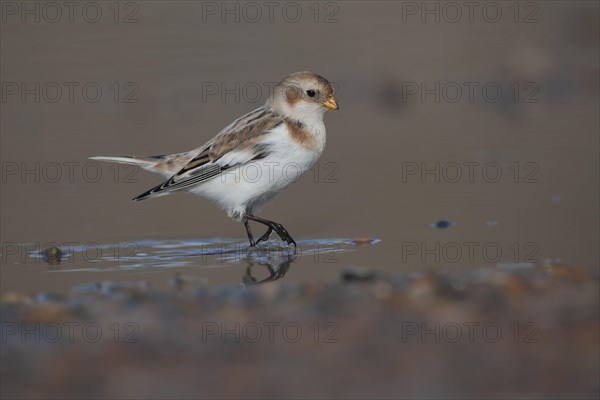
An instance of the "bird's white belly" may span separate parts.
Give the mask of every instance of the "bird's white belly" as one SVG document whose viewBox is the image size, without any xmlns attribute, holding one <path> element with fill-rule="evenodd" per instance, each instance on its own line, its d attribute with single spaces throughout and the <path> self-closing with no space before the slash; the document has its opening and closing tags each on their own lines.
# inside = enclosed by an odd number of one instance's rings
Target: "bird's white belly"
<svg viewBox="0 0 600 400">
<path fill-rule="evenodd" d="M 263 159 L 254 161 L 227 169 L 220 175 L 190 190 L 195 194 L 203 196 L 213 201 L 226 211 L 230 217 L 239 219 L 246 213 L 258 212 L 266 203 L 280 191 L 298 180 L 305 172 L 311 168 L 321 154 L 307 151 L 297 146 L 290 148 L 283 154 L 276 152 Z"/>
<path fill-rule="evenodd" d="M 284 124 L 272 130 L 265 138 L 261 144 L 265 146 L 265 158 L 248 162 L 248 153 L 232 151 L 228 153 L 219 160 L 222 166 L 233 165 L 217 176 L 191 189 L 193 193 L 206 197 L 213 201 L 227 212 L 230 217 L 240 219 L 247 213 L 252 213 L 258 211 L 272 198 L 280 191 L 298 180 L 305 172 L 311 168 L 323 152 L 325 145 L 325 128 L 321 120 L 311 127 L 313 146 L 306 146 L 294 139 Z"/>
</svg>

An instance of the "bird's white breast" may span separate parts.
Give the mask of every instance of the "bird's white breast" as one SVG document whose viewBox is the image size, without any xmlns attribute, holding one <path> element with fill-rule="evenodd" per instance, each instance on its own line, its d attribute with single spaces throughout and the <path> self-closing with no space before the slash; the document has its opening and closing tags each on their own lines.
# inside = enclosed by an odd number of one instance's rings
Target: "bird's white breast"
<svg viewBox="0 0 600 400">
<path fill-rule="evenodd" d="M 295 139 L 286 124 L 281 124 L 263 136 L 260 144 L 267 149 L 266 157 L 258 160 L 247 162 L 249 156 L 242 150 L 233 150 L 225 155 L 218 161 L 224 165 L 236 165 L 223 172 L 221 176 L 216 177 L 192 189 L 193 193 L 204 196 L 217 203 L 221 208 L 225 209 L 230 217 L 239 219 L 247 212 L 251 213 L 260 210 L 265 203 L 281 190 L 297 181 L 301 175 L 311 168 L 321 155 L 325 147 L 326 137 L 325 127 L 322 120 L 310 121 L 304 128 L 311 136 L 311 140 L 302 143 Z"/>
</svg>

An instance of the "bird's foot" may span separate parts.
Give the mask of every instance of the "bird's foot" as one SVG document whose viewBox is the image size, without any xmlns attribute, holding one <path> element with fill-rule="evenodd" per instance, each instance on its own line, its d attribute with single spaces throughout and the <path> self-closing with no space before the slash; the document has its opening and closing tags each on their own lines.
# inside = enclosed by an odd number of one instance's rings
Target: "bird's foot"
<svg viewBox="0 0 600 400">
<path fill-rule="evenodd" d="M 253 244 L 251 244 L 251 247 L 253 247 L 257 245 L 261 242 L 266 242 L 269 238 L 273 230 L 270 226 L 267 231 Z"/>
<path fill-rule="evenodd" d="M 281 224 L 275 223 L 274 224 L 274 229 L 278 236 L 289 245 L 293 245 L 296 249 L 297 245 L 295 241 L 288 232 Z"/>
<path fill-rule="evenodd" d="M 272 232 L 275 231 L 281 240 L 285 241 L 289 245 L 293 245 L 295 250 L 297 246 L 295 241 L 288 232 L 282 225 L 274 222 L 272 227 L 271 225 L 266 232 L 257 240 L 253 244 L 251 241 L 250 247 L 254 247 L 262 242 L 266 242 L 269 238 Z"/>
</svg>

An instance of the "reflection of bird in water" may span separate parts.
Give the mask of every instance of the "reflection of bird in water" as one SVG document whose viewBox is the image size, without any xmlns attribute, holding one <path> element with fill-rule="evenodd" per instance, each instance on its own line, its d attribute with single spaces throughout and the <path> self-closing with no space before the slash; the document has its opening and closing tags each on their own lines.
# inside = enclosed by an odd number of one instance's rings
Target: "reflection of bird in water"
<svg viewBox="0 0 600 400">
<path fill-rule="evenodd" d="M 287 255 L 273 260 L 265 259 L 257 260 L 259 259 L 249 260 L 245 273 L 242 278 L 242 284 L 245 286 L 252 286 L 275 281 L 284 277 L 287 273 L 290 267 L 291 263 L 295 261 L 297 257 L 294 255 Z M 252 269 L 257 266 L 265 266 L 270 276 L 259 280 L 252 273 Z"/>
</svg>

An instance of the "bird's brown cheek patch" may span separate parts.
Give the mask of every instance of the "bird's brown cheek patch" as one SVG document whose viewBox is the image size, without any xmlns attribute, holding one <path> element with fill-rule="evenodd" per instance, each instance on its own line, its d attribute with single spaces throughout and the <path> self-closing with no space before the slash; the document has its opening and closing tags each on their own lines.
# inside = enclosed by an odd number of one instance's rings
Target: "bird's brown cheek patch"
<svg viewBox="0 0 600 400">
<path fill-rule="evenodd" d="M 294 140 L 300 144 L 304 148 L 310 151 L 314 150 L 316 146 L 316 142 L 314 137 L 309 132 L 293 123 L 289 121 L 286 121 L 286 124 L 292 138 Z"/>
<path fill-rule="evenodd" d="M 294 104 L 300 100 L 302 95 L 302 94 L 299 88 L 295 86 L 290 86 L 286 87 L 285 92 L 286 99 L 289 104 Z"/>
</svg>

